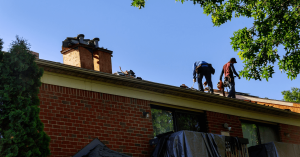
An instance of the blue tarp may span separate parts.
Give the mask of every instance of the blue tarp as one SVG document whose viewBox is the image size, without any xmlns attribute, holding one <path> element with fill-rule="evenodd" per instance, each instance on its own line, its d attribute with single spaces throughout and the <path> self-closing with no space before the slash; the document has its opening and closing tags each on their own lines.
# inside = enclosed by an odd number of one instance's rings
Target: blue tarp
<svg viewBox="0 0 300 157">
<path fill-rule="evenodd" d="M 276 147 L 274 143 L 275 142 L 270 142 L 268 143 L 267 143 L 259 145 L 253 146 L 248 148 L 249 153 L 249 157 L 279 157 Z M 293 156 L 288 156 L 291 157 Z"/>
<path fill-rule="evenodd" d="M 177 157 L 225 157 L 225 136 L 208 133 L 207 133 L 188 131 L 185 130 L 183 131 L 176 132 L 170 135 L 168 135 L 168 137 L 165 143 L 165 150 L 160 154 L 155 153 L 151 156 Z M 161 144 L 160 147 L 164 147 Z M 155 148 L 158 149 L 160 148 Z"/>
</svg>

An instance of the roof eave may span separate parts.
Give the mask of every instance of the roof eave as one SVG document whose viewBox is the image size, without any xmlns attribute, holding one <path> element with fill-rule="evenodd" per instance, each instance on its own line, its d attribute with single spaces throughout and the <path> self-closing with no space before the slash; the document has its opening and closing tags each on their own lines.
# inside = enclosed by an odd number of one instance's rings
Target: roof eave
<svg viewBox="0 0 300 157">
<path fill-rule="evenodd" d="M 173 95 L 188 98 L 210 102 L 217 103 L 228 106 L 240 108 L 253 111 L 265 113 L 274 114 L 280 116 L 295 118 L 300 118 L 300 114 L 298 113 L 288 111 L 272 107 L 266 106 L 261 105 L 237 99 L 234 99 L 212 94 L 173 86 L 164 84 L 157 83 L 149 81 L 130 78 L 97 71 L 85 69 L 56 62 L 49 61 L 47 60 L 37 59 L 36 62 L 38 66 L 44 68 L 45 72 L 46 71 L 68 75 L 95 80 L 110 83 L 142 89 L 156 92 L 160 93 Z"/>
</svg>

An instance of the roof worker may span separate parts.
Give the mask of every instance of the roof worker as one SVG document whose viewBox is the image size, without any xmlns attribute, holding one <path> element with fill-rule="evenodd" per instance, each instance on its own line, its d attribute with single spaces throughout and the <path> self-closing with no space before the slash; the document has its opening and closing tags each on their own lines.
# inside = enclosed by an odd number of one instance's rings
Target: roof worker
<svg viewBox="0 0 300 157">
<path fill-rule="evenodd" d="M 236 71 L 233 64 L 236 63 L 237 63 L 235 58 L 231 58 L 229 62 L 224 65 L 220 76 L 220 82 L 222 82 L 222 77 L 224 72 L 225 77 L 224 79 L 229 82 L 230 89 L 229 93 L 227 97 L 236 98 L 235 93 L 235 83 L 233 73 L 240 79 L 240 77 L 238 73 Z"/>
<path fill-rule="evenodd" d="M 209 88 L 209 92 L 214 94 L 213 87 L 211 79 L 211 74 L 213 74 L 215 73 L 215 69 L 212 66 L 212 65 L 204 61 L 198 61 L 194 63 L 193 72 L 193 81 L 195 84 L 196 80 L 196 76 L 197 74 L 198 85 L 198 89 L 203 92 L 204 92 L 203 86 L 202 83 L 202 79 L 204 75 Z"/>
</svg>

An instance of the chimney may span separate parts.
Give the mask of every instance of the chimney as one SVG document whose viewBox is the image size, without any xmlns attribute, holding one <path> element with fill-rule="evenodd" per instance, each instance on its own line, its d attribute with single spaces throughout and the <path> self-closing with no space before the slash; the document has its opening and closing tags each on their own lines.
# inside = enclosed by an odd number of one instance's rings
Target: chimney
<svg viewBox="0 0 300 157">
<path fill-rule="evenodd" d="M 94 59 L 93 57 L 94 63 L 94 70 L 102 72 L 111 73 L 112 73 L 112 65 L 111 63 L 112 51 L 105 49 L 101 48 L 97 48 L 96 50 L 95 48 L 94 55 Z"/>
<path fill-rule="evenodd" d="M 99 38 L 95 38 L 93 39 L 94 43 L 96 49 L 97 48 L 99 47 L 98 44 L 98 42 L 101 40 Z"/>
<path fill-rule="evenodd" d="M 36 59 L 39 59 L 39 53 L 32 51 L 30 51 L 30 53 L 34 54 Z"/>
<path fill-rule="evenodd" d="M 66 64 L 83 68 L 93 70 L 99 71 L 101 72 L 112 73 L 112 67 L 111 63 L 112 51 L 103 48 L 99 48 L 99 43 L 97 43 L 101 40 L 99 38 L 95 38 L 92 40 L 88 39 L 84 39 L 84 35 L 79 33 L 77 37 L 68 37 L 63 41 L 62 45 L 62 49 L 61 53 L 63 54 L 63 60 L 64 64 Z"/>
</svg>

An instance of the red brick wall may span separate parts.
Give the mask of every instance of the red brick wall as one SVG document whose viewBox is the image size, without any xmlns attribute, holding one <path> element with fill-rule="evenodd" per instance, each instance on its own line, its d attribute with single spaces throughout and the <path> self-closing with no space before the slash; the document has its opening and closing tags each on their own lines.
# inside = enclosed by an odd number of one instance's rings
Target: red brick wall
<svg viewBox="0 0 300 157">
<path fill-rule="evenodd" d="M 285 124 L 279 124 L 280 141 L 282 142 L 289 143 L 300 144 L 300 127 L 296 126 L 289 125 Z"/>
<path fill-rule="evenodd" d="M 94 139 L 97 138 L 113 150 L 135 156 L 148 156 L 152 153 L 153 149 L 149 144 L 149 140 L 153 138 L 153 130 L 151 118 L 144 118 L 141 113 L 144 111 L 151 113 L 150 102 L 148 101 L 125 97 L 96 92 L 82 90 L 64 87 L 46 84 L 42 84 L 39 95 L 40 101 L 40 117 L 45 126 L 45 132 L 51 137 L 50 148 L 53 157 L 66 156 L 72 156 Z M 228 123 L 231 128 L 230 136 L 239 137 L 243 137 L 241 123 L 238 116 L 230 115 L 207 111 L 206 114 L 208 132 L 217 134 L 221 134 L 221 131 L 229 131 L 223 127 L 223 123 Z M 282 142 L 300 144 L 300 127 L 282 124 L 279 124 L 280 139 Z"/>
<path fill-rule="evenodd" d="M 228 131 L 228 129 L 225 129 L 223 126 L 224 123 L 228 123 L 229 127 L 233 127 L 232 128 L 230 132 L 230 136 L 238 137 L 243 138 L 241 123 L 238 116 L 229 115 L 220 113 L 212 112 L 208 111 L 206 112 L 207 120 L 207 124 L 208 132 L 211 133 L 217 134 L 221 134 L 221 131 Z"/>
<path fill-rule="evenodd" d="M 238 116 L 229 115 L 220 113 L 217 113 L 208 111 L 206 112 L 207 116 L 207 120 L 208 132 L 217 134 L 221 134 L 221 131 L 227 131 L 223 126 L 224 123 L 228 123 L 229 127 L 233 127 L 232 128 L 230 132 L 230 136 L 239 137 L 243 137 L 241 123 Z M 282 142 L 289 143 L 300 144 L 300 127 L 284 124 L 279 124 L 279 131 L 280 141 Z"/>
<path fill-rule="evenodd" d="M 50 147 L 52 155 L 56 157 L 61 156 L 65 157 L 74 155 L 96 137 L 108 147 L 113 150 L 135 156 L 149 156 L 153 149 L 149 145 L 149 140 L 153 138 L 153 131 L 151 118 L 144 118 L 142 115 L 142 111 L 150 112 L 150 106 L 148 101 L 101 93 L 82 90 L 58 86 L 46 84 L 42 84 L 39 95 L 40 101 L 40 118 L 45 126 L 45 131 L 51 138 Z"/>
</svg>

